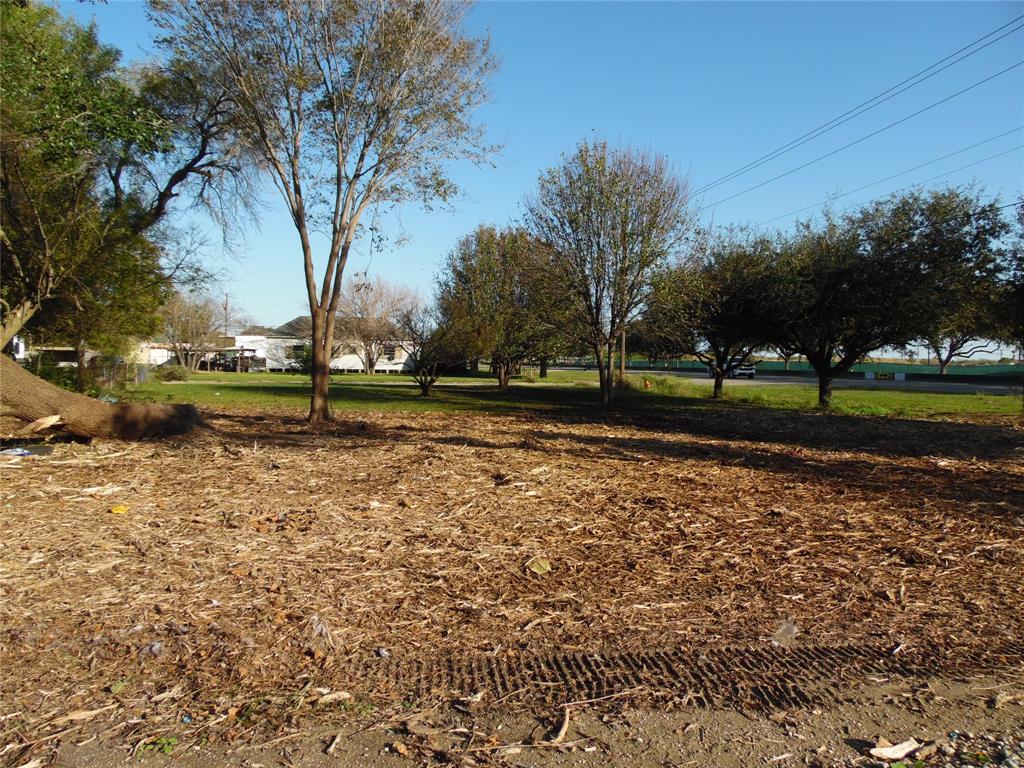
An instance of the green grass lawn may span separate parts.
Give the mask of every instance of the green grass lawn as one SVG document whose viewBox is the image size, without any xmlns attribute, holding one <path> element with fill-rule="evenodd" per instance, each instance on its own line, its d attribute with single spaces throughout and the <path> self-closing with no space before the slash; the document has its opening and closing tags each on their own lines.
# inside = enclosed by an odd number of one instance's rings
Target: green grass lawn
<svg viewBox="0 0 1024 768">
<path fill-rule="evenodd" d="M 429 398 L 422 398 L 410 377 L 391 375 L 364 376 L 355 373 L 332 377 L 331 400 L 337 410 L 457 411 L 470 412 L 518 412 L 529 410 L 592 412 L 596 406 L 597 373 L 580 371 L 552 371 L 546 380 L 528 372 L 504 392 L 498 390 L 492 378 L 484 375 L 442 378 Z M 307 408 L 310 389 L 309 379 L 301 374 L 242 373 L 197 373 L 187 382 L 173 383 L 150 382 L 131 388 L 129 399 L 163 402 L 190 402 L 200 407 Z M 726 385 L 724 401 L 711 401 L 711 381 L 655 375 L 630 374 L 631 385 L 620 395 L 620 407 L 630 410 L 688 407 L 692 408 L 745 407 L 811 410 L 816 407 L 817 391 L 814 385 L 783 384 L 748 387 Z M 836 389 L 833 396 L 834 411 L 843 414 L 913 418 L 945 418 L 969 415 L 1010 416 L 1022 413 L 1020 397 L 983 394 L 938 394 L 925 392 L 864 389 Z M 648 390 L 641 385 L 644 378 L 652 383 Z"/>
</svg>

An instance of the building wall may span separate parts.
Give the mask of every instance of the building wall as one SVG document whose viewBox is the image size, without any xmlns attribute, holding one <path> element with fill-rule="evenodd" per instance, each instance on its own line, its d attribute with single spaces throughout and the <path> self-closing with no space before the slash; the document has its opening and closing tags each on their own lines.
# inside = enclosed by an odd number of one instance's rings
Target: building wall
<svg viewBox="0 0 1024 768">
<path fill-rule="evenodd" d="M 297 358 L 300 354 L 300 350 L 306 345 L 302 340 L 291 337 L 266 337 L 265 357 L 267 369 L 272 371 L 291 370 L 297 366 Z"/>
</svg>

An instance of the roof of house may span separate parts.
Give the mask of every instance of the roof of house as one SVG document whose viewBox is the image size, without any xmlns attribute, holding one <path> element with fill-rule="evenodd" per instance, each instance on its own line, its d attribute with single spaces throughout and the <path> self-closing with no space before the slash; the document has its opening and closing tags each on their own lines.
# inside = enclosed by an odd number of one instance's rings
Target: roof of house
<svg viewBox="0 0 1024 768">
<path fill-rule="evenodd" d="M 291 337 L 302 339 L 306 339 L 310 338 L 312 334 L 311 327 L 312 324 L 309 316 L 299 316 L 274 329 L 273 333 L 268 335 Z"/>
<path fill-rule="evenodd" d="M 276 329 L 267 326 L 255 325 L 251 325 L 243 329 L 238 335 L 245 336 L 271 336 L 276 335 Z"/>
</svg>

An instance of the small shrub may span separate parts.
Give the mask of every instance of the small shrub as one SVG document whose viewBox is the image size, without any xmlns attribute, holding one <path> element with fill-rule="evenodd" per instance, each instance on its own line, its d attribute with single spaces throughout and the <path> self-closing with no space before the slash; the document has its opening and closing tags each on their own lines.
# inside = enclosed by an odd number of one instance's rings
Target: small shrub
<svg viewBox="0 0 1024 768">
<path fill-rule="evenodd" d="M 75 391 L 77 383 L 77 368 L 61 366 L 45 355 L 41 359 L 35 358 L 25 365 L 26 369 L 48 382 L 64 389 Z"/>
<path fill-rule="evenodd" d="M 166 382 L 174 382 L 187 381 L 190 375 L 189 371 L 185 366 L 179 365 L 165 365 L 156 369 L 155 376 L 159 381 Z"/>
</svg>

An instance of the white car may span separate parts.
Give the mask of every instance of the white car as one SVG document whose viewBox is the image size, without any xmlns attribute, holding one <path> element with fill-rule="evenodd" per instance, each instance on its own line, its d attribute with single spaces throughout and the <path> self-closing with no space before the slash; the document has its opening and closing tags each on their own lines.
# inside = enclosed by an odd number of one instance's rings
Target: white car
<svg viewBox="0 0 1024 768">
<path fill-rule="evenodd" d="M 733 378 L 744 377 L 750 379 L 754 378 L 756 374 L 756 363 L 748 361 L 732 369 L 727 375 L 728 378 Z M 708 365 L 708 376 L 714 379 L 714 369 L 713 365 Z M 730 367 L 739 361 L 733 360 L 729 362 Z"/>
</svg>

